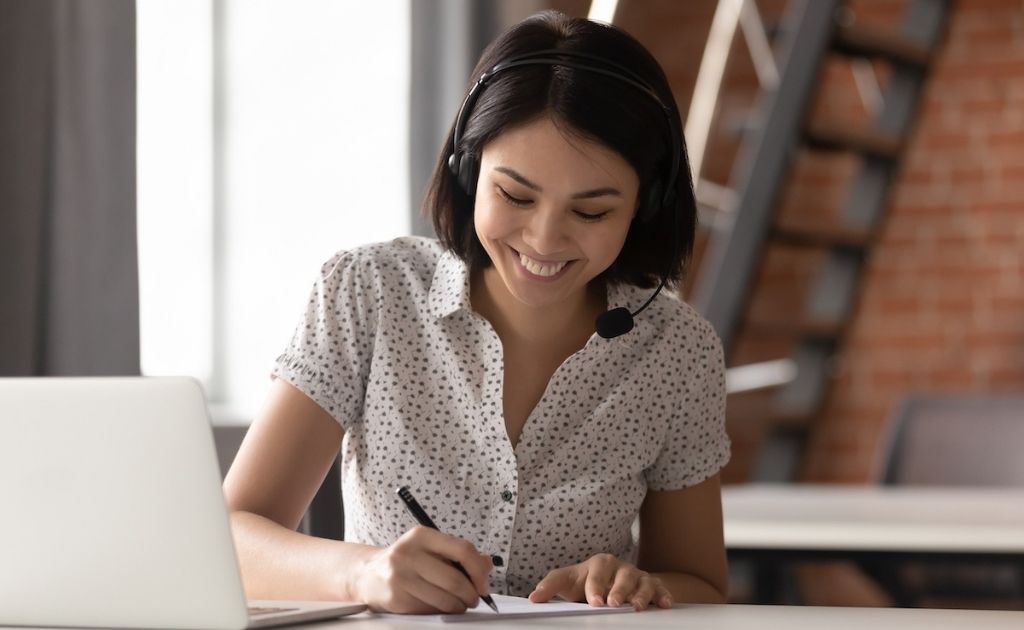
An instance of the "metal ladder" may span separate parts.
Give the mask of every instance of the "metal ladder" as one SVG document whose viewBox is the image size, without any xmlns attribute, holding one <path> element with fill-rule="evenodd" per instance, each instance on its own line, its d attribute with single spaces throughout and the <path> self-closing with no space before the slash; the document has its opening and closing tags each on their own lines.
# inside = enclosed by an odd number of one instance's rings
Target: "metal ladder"
<svg viewBox="0 0 1024 630">
<path fill-rule="evenodd" d="M 948 0 L 913 0 L 908 7 L 900 36 L 843 23 L 843 0 L 790 0 L 775 43 L 778 76 L 764 84 L 754 126 L 745 133 L 724 196 L 716 185 L 708 187 L 699 174 L 707 134 L 691 133 L 689 118 L 687 129 L 699 199 L 706 198 L 708 188 L 729 201 L 712 225 L 690 301 L 714 324 L 729 357 L 741 327 L 755 334 L 791 336 L 797 340 L 788 364 L 796 369 L 775 392 L 768 439 L 761 452 L 773 454 L 753 475 L 760 480 L 795 480 L 810 427 L 823 408 L 830 387 L 833 361 L 855 308 L 864 264 L 883 221 L 891 186 L 913 126 L 929 61 L 941 37 L 948 8 Z M 859 156 L 859 164 L 846 192 L 839 226 L 826 229 L 795 229 L 783 227 L 774 220 L 778 203 L 800 146 L 817 151 L 840 151 Z M 867 59 L 885 60 L 891 69 L 867 130 L 807 125 L 806 116 L 828 54 L 845 55 L 873 76 Z M 769 324 L 746 321 L 745 315 L 755 283 L 755 274 L 769 241 L 824 251 L 826 263 L 819 268 L 797 316 Z M 753 0 L 721 0 L 715 23 L 750 17 Z M 699 115 L 698 100 L 706 97 L 699 74 L 690 116 Z M 710 128 L 710 116 L 697 124 Z M 748 46 L 755 51 L 748 33 Z"/>
</svg>

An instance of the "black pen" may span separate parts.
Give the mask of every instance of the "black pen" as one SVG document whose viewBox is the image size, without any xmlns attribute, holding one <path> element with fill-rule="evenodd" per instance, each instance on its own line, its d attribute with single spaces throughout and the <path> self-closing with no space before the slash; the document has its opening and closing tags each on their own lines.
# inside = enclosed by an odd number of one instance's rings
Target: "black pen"
<svg viewBox="0 0 1024 630">
<path fill-rule="evenodd" d="M 408 510 L 420 525 L 439 531 L 438 528 L 412 495 L 408 488 L 404 486 L 397 489 L 397 493 L 402 500 Z M 494 612 L 498 613 L 498 609 L 492 598 L 488 595 L 480 595 L 480 597 Z M 471 578 L 462 564 L 456 561 L 450 561 L 452 565 L 464 575 L 472 582 Z"/>
</svg>

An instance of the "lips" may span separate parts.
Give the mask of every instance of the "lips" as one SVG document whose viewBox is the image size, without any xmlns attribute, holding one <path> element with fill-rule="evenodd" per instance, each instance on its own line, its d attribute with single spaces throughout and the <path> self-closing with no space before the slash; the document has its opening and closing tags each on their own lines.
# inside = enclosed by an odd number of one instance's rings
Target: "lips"
<svg viewBox="0 0 1024 630">
<path fill-rule="evenodd" d="M 527 272 L 532 276 L 540 279 L 549 280 L 554 279 L 559 276 L 574 262 L 573 260 L 551 261 L 541 261 L 530 257 L 510 247 L 514 255 L 518 258 L 521 268 Z"/>
</svg>

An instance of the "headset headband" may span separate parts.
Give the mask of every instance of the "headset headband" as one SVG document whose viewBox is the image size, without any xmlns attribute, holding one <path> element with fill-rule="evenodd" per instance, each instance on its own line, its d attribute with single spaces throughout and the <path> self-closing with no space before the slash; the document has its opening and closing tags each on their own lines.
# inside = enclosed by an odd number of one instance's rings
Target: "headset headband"
<svg viewBox="0 0 1024 630">
<path fill-rule="evenodd" d="M 650 97 L 660 108 L 665 117 L 670 133 L 670 169 L 663 188 L 660 202 L 663 208 L 669 206 L 675 201 L 676 181 L 681 160 L 682 144 L 681 131 L 671 108 L 666 105 L 651 86 L 636 73 L 620 64 L 589 53 L 570 50 L 546 49 L 517 56 L 497 64 L 482 74 L 470 89 L 458 113 L 453 133 L 452 153 L 448 164 L 459 164 L 459 146 L 469 114 L 483 89 L 492 78 L 508 69 L 529 65 L 558 65 L 591 72 L 614 78 L 632 86 Z"/>
</svg>

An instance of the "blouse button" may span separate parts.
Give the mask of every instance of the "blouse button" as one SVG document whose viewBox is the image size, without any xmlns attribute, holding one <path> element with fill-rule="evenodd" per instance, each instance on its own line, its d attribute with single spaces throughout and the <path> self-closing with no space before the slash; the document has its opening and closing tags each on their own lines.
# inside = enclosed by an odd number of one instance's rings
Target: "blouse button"
<svg viewBox="0 0 1024 630">
<path fill-rule="evenodd" d="M 501 492 L 501 497 L 504 501 L 508 502 L 512 502 L 513 498 L 513 494 L 510 490 L 505 490 Z"/>
<path fill-rule="evenodd" d="M 504 565 L 503 558 L 499 555 L 492 555 L 491 558 L 493 566 L 500 567 Z"/>
</svg>

